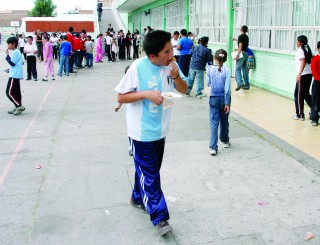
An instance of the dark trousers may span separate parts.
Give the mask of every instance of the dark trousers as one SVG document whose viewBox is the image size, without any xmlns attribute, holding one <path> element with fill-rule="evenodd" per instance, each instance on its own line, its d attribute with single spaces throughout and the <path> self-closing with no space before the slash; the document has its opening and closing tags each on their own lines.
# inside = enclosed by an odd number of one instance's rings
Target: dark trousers
<svg viewBox="0 0 320 245">
<path fill-rule="evenodd" d="M 304 101 L 306 101 L 306 102 L 311 109 L 311 100 L 310 89 L 312 78 L 312 74 L 301 75 L 301 81 L 296 83 L 295 91 L 294 92 L 295 104 L 296 110 L 296 114 L 298 117 L 305 118 L 304 111 Z"/>
<path fill-rule="evenodd" d="M 16 107 L 20 107 L 21 105 L 21 99 L 22 101 L 20 86 L 20 79 L 12 78 L 9 77 L 8 84 L 7 82 L 6 94 L 9 99 L 15 106 Z"/>
<path fill-rule="evenodd" d="M 82 51 L 80 50 L 78 51 L 76 51 L 75 54 L 75 64 L 77 68 L 82 67 Z"/>
<path fill-rule="evenodd" d="M 31 79 L 31 74 L 33 78 L 33 79 L 37 79 L 36 61 L 36 57 L 32 55 L 33 56 L 27 56 L 27 79 Z"/>
<path fill-rule="evenodd" d="M 315 80 L 313 81 L 312 90 L 312 95 L 311 112 L 311 120 L 314 121 L 318 122 L 319 118 L 319 114 L 318 114 L 320 110 L 320 81 Z"/>
<path fill-rule="evenodd" d="M 58 46 L 53 46 L 53 59 L 58 59 Z"/>
<path fill-rule="evenodd" d="M 130 54 L 131 56 L 131 44 L 130 46 L 126 46 L 126 49 L 127 59 L 131 59 Z"/>
<path fill-rule="evenodd" d="M 108 60 L 108 61 L 112 61 L 111 52 L 110 47 L 111 49 L 111 45 L 107 45 L 109 44 L 105 45 L 105 53 L 107 54 Z"/>
<path fill-rule="evenodd" d="M 139 53 L 138 55 L 139 47 L 140 46 L 133 46 L 134 51 L 133 56 L 134 60 L 135 58 L 139 58 Z"/>
<path fill-rule="evenodd" d="M 188 53 L 187 55 L 180 55 L 179 58 L 178 64 L 180 69 L 185 76 L 188 77 L 189 68 L 191 59 L 191 57 Z"/>
<path fill-rule="evenodd" d="M 75 59 L 75 55 L 73 52 L 69 60 L 69 72 L 73 72 L 74 61 Z"/>
<path fill-rule="evenodd" d="M 133 190 L 132 195 L 133 200 L 138 204 L 143 204 L 150 215 L 151 220 L 154 225 L 156 225 L 162 221 L 169 219 L 169 214 L 165 199 L 163 193 L 161 189 L 160 174 L 160 170 L 162 162 L 165 144 L 165 138 L 159 140 L 150 142 L 144 142 L 132 140 L 133 155 L 135 166 L 135 182 Z"/>
<path fill-rule="evenodd" d="M 119 46 L 119 58 L 120 60 L 124 60 L 125 58 L 125 47 L 126 46 L 123 45 Z"/>
<path fill-rule="evenodd" d="M 20 51 L 23 55 L 25 60 L 26 60 L 26 54 L 23 52 L 24 48 L 25 47 L 20 47 Z"/>
<path fill-rule="evenodd" d="M 115 61 L 116 59 L 116 53 L 112 51 L 111 53 L 112 59 L 112 61 Z"/>
</svg>

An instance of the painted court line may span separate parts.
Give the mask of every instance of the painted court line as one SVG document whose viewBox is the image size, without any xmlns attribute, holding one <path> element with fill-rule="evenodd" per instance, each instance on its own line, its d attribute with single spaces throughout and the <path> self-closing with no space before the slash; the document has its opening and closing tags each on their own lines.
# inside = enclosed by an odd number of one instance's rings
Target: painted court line
<svg viewBox="0 0 320 245">
<path fill-rule="evenodd" d="M 22 135 L 19 140 L 14 151 L 9 160 L 6 164 L 4 169 L 1 173 L 0 178 L 0 189 L 4 182 L 20 150 L 32 127 L 37 119 L 39 114 L 43 107 L 46 101 L 52 90 L 58 79 L 57 77 L 56 79 L 51 85 L 43 98 L 42 102 L 41 102 L 39 107 L 35 115 L 30 122 Z"/>
</svg>

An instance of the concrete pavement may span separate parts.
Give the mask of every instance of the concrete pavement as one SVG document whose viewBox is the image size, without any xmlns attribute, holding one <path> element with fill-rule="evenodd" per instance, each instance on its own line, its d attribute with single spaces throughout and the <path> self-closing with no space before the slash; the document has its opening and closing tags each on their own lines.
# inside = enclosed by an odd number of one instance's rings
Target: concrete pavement
<svg viewBox="0 0 320 245">
<path fill-rule="evenodd" d="M 224 149 L 220 146 L 218 155 L 213 157 L 208 154 L 209 130 L 208 105 L 206 100 L 199 100 L 192 97 L 184 97 L 176 101 L 172 114 L 170 132 L 167 138 L 165 153 L 161 173 L 162 185 L 171 216 L 170 223 L 173 228 L 173 233 L 165 237 L 158 236 L 147 215 L 129 204 L 134 174 L 133 160 L 128 154 L 124 107 L 116 114 L 113 109 L 117 102 L 114 88 L 123 75 L 124 69 L 130 62 L 94 64 L 93 70 L 83 69 L 77 73 L 48 82 L 22 81 L 23 99 L 26 110 L 21 116 L 8 115 L 6 111 L 12 107 L 4 93 L 7 80 L 7 73 L 0 73 L 2 95 L 0 106 L 1 129 L 0 134 L 0 240 L 2 244 L 150 244 L 212 244 L 217 245 L 250 244 L 304 244 L 307 231 L 316 235 L 307 244 L 320 244 L 320 196 L 319 192 L 320 178 L 316 171 L 305 166 L 285 150 L 286 145 L 279 139 L 274 140 L 267 131 L 247 122 L 238 114 L 233 112 L 230 119 L 230 149 Z M 42 63 L 38 63 L 39 79 L 42 73 Z M 0 59 L 4 62 L 3 46 Z M 41 165 L 41 169 L 36 169 L 36 165 Z"/>
</svg>

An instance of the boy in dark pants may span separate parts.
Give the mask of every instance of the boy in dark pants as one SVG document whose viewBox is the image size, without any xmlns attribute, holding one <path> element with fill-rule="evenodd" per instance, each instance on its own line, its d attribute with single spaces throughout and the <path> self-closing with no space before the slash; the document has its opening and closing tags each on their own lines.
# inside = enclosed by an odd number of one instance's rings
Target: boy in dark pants
<svg viewBox="0 0 320 245">
<path fill-rule="evenodd" d="M 22 105 L 21 98 L 20 81 L 23 77 L 22 61 L 22 57 L 20 52 L 17 48 L 18 44 L 18 39 L 15 37 L 11 37 L 7 39 L 8 48 L 6 51 L 6 59 L 10 66 L 9 78 L 6 90 L 6 94 L 8 98 L 12 101 L 15 106 L 13 109 L 8 111 L 9 114 L 17 115 L 22 114 L 20 113 L 26 109 Z M 13 50 L 12 55 L 10 58 L 9 54 L 9 50 Z"/>
<path fill-rule="evenodd" d="M 27 38 L 27 42 L 25 46 L 23 51 L 26 55 L 27 65 L 27 79 L 25 80 L 31 80 L 31 75 L 32 75 L 34 80 L 37 80 L 37 76 L 36 61 L 37 47 L 34 43 L 33 45 L 33 38 L 32 36 L 28 36 Z"/>
<path fill-rule="evenodd" d="M 311 125 L 314 126 L 318 126 L 319 114 L 318 114 L 320 110 L 320 40 L 317 44 L 317 46 L 318 54 L 315 55 L 311 62 L 311 68 L 314 79 L 312 87 L 312 94 L 311 113 Z"/>
</svg>

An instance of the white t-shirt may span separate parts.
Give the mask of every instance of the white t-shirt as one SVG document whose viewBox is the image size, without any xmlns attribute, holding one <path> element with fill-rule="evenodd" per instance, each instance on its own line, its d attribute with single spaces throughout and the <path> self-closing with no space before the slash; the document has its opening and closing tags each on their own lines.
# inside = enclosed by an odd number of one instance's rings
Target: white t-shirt
<svg viewBox="0 0 320 245">
<path fill-rule="evenodd" d="M 37 50 L 37 46 L 35 44 L 31 44 L 31 45 L 28 43 L 26 43 L 24 49 L 24 51 L 28 52 L 32 52 L 30 53 L 26 53 L 26 56 L 35 56 L 34 52 L 38 51 Z"/>
<path fill-rule="evenodd" d="M 297 74 L 299 74 L 301 65 L 301 59 L 305 58 L 304 52 L 300 46 L 297 50 L 295 58 L 296 62 L 296 68 Z M 305 67 L 301 75 L 311 74 L 312 73 L 310 64 L 306 63 Z"/>
<path fill-rule="evenodd" d="M 105 37 L 105 41 L 107 45 L 111 45 L 113 39 L 111 38 L 113 37 L 107 36 Z"/>
<path fill-rule="evenodd" d="M 26 47 L 25 46 L 25 39 L 23 38 L 19 38 L 18 40 L 18 44 L 20 48 Z"/>
<path fill-rule="evenodd" d="M 58 41 L 59 41 L 58 37 L 55 37 L 51 36 L 50 38 L 50 42 L 51 42 L 53 46 L 57 46 L 58 45 Z"/>
<path fill-rule="evenodd" d="M 128 136 L 137 141 L 149 142 L 158 140 L 164 138 L 168 132 L 171 112 L 171 108 L 164 110 L 162 105 L 159 106 L 149 100 L 145 99 L 136 102 L 127 104 L 126 118 L 128 131 Z M 120 94 L 124 94 L 130 92 L 134 92 L 150 90 L 163 92 L 164 91 L 174 91 L 174 83 L 169 83 L 167 77 L 170 70 L 170 66 L 157 66 L 152 63 L 146 55 L 145 57 L 138 59 L 132 63 L 129 69 L 115 89 Z M 180 76 L 185 79 L 181 71 L 179 71 Z"/>
<path fill-rule="evenodd" d="M 180 39 L 174 40 L 176 39 L 172 38 L 171 41 L 172 46 L 176 46 L 176 47 L 173 47 L 173 54 L 174 56 L 179 55 L 180 55 L 179 49 L 178 51 L 177 48 L 177 44 L 178 46 L 179 40 Z"/>
</svg>

